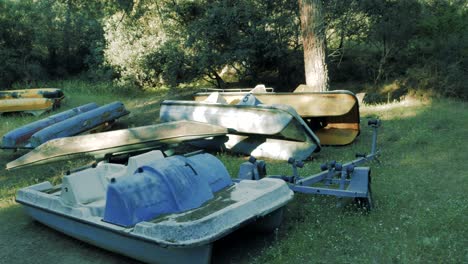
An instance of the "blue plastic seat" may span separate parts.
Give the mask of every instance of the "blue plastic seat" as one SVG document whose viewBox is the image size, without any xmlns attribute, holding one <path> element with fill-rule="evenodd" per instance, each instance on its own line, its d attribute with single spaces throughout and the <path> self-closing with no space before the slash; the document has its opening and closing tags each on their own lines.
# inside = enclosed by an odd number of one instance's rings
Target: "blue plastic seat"
<svg viewBox="0 0 468 264">
<path fill-rule="evenodd" d="M 175 156 L 163 159 L 157 159 L 153 163 L 142 166 L 134 174 L 125 176 L 112 180 L 107 189 L 104 221 L 123 226 L 132 226 L 139 222 L 151 220 L 163 214 L 178 213 L 197 208 L 213 197 L 213 193 L 232 184 L 229 174 L 223 164 L 216 158 L 209 154 L 200 154 L 188 158 L 181 156 Z"/>
</svg>

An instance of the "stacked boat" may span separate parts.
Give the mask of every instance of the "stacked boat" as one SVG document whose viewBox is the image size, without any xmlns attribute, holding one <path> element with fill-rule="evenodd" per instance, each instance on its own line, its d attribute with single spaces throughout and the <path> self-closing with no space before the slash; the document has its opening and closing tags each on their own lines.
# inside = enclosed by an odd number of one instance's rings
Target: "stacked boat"
<svg viewBox="0 0 468 264">
<path fill-rule="evenodd" d="M 208 98 L 214 92 L 222 96 L 227 104 L 235 104 L 241 101 L 246 94 L 252 94 L 265 105 L 285 104 L 293 108 L 298 114 L 304 120 L 320 141 L 321 145 L 328 145 L 337 146 L 351 144 L 359 134 L 360 130 L 359 124 L 360 120 L 358 99 L 352 92 L 345 90 L 338 90 L 322 92 L 310 92 L 306 85 L 300 85 L 293 92 L 283 93 L 277 93 L 261 85 L 257 85 L 254 89 L 239 89 L 215 90 L 198 93 L 194 95 L 195 101 L 202 102 Z"/>
<path fill-rule="evenodd" d="M 11 131 L 4 135 L 2 139 L 2 148 L 16 149 L 21 148 L 34 148 L 52 139 L 66 137 L 103 130 L 109 127 L 117 119 L 129 113 L 121 102 L 115 102 L 99 107 L 96 103 L 91 103 L 77 107 L 72 109 L 46 118 L 26 125 Z"/>
<path fill-rule="evenodd" d="M 39 88 L 35 89 L 11 90 L 0 91 L 0 113 L 13 112 L 20 112 L 29 113 L 37 116 L 43 113 L 59 107 L 62 100 L 65 97 L 63 92 L 59 89 L 53 88 Z"/>
<path fill-rule="evenodd" d="M 225 136 L 227 132 L 227 128 L 204 123 L 189 121 L 178 121 L 152 125 L 104 132 L 92 134 L 53 139 L 43 144 L 15 160 L 8 163 L 6 169 L 14 169 L 28 166 L 41 164 L 80 157 L 91 157 L 98 161 L 107 160 L 121 156 L 127 156 L 156 149 L 161 149 L 166 150 L 182 143 L 205 138 L 215 138 Z"/>
</svg>

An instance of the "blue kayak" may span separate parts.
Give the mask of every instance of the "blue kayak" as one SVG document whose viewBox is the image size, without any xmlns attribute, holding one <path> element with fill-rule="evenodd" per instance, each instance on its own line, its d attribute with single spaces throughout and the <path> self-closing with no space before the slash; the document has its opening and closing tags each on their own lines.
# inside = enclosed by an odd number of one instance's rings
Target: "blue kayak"
<svg viewBox="0 0 468 264">
<path fill-rule="evenodd" d="M 130 113 L 129 112 L 122 102 L 117 101 L 83 113 L 70 118 L 63 121 L 47 127 L 37 132 L 31 136 L 30 141 L 31 146 L 34 148 L 52 139 L 61 138 L 80 134 L 86 132 L 103 124 L 110 123 L 119 118 Z"/>
<path fill-rule="evenodd" d="M 96 103 L 90 103 L 66 111 L 58 114 L 53 115 L 44 119 L 39 120 L 16 129 L 9 132 L 3 136 L 2 141 L 2 147 L 15 149 L 16 148 L 27 148 L 30 140 L 31 136 L 37 132 L 47 127 L 63 121 L 67 119 L 89 111 L 95 109 L 99 107 Z"/>
</svg>

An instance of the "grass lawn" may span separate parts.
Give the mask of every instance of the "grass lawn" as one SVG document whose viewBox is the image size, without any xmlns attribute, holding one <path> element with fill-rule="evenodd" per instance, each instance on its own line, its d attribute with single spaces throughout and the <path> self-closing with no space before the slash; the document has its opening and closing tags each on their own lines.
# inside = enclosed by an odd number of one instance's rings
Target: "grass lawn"
<svg viewBox="0 0 468 264">
<path fill-rule="evenodd" d="M 367 118 L 379 117 L 384 122 L 379 134 L 380 162 L 371 163 L 372 173 L 372 187 L 376 207 L 370 214 L 366 214 L 351 206 L 338 207 L 336 198 L 296 194 L 294 200 L 287 205 L 283 223 L 280 229 L 270 234 L 250 233 L 250 229 L 243 229 L 215 243 L 213 263 L 452 263 L 468 263 L 468 103 L 446 99 L 423 100 L 407 99 L 401 102 L 361 107 L 362 133 L 354 144 L 344 147 L 324 148 L 313 156 L 299 172 L 303 176 L 318 172 L 320 164 L 327 160 L 350 161 L 356 152 L 369 152 L 371 131 L 367 127 Z M 0 263 L 131 263 L 135 261 L 95 247 L 62 234 L 31 220 L 14 201 L 16 189 L 47 180 L 57 184 L 66 170 L 89 161 L 75 160 L 9 171 L 4 170 L 6 163 L 25 153 L 2 150 L 0 156 Z M 193 90 L 189 90 L 136 93 L 130 96 L 117 92 L 106 86 L 91 86 L 76 81 L 50 84 L 64 88 L 67 98 L 60 111 L 90 102 L 104 104 L 120 99 L 132 113 L 121 120 L 117 127 L 131 127 L 151 124 L 158 122 L 159 102 L 164 99 L 188 99 Z M 22 125 L 44 117 L 9 115 L 0 117 L 0 135 Z M 226 165 L 232 176 L 237 174 L 238 165 L 246 159 L 222 153 L 218 156 Z M 291 168 L 284 162 L 270 161 L 267 171 L 272 174 L 289 174 Z"/>
</svg>

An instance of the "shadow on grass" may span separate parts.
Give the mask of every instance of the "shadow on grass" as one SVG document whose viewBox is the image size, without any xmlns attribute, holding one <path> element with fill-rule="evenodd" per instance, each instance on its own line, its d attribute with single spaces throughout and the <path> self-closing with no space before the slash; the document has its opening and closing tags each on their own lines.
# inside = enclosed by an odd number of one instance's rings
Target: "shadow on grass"
<svg viewBox="0 0 468 264">
<path fill-rule="evenodd" d="M 260 255 L 267 247 L 273 246 L 278 236 L 277 232 L 271 232 L 267 233 L 255 231 L 251 226 L 246 226 L 239 229 L 214 243 L 212 259 L 212 264 L 231 263 L 248 263 L 254 258 Z"/>
</svg>

